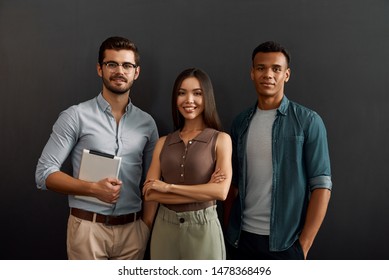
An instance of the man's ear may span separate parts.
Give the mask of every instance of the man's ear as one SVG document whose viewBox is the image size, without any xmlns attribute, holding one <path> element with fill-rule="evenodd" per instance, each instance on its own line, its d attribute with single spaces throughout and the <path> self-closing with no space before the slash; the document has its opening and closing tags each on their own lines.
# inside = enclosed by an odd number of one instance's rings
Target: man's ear
<svg viewBox="0 0 389 280">
<path fill-rule="evenodd" d="M 251 80 L 255 81 L 254 80 L 254 69 L 252 66 L 250 70 L 250 74 Z"/>
<path fill-rule="evenodd" d="M 287 83 L 289 81 L 291 73 L 291 69 L 289 67 L 286 71 L 285 76 L 286 74 L 285 83 Z"/>
<path fill-rule="evenodd" d="M 96 66 L 97 72 L 97 73 L 101 78 L 102 76 L 102 68 L 100 64 L 98 62 Z"/>
<path fill-rule="evenodd" d="M 134 80 L 137 80 L 140 74 L 140 69 L 141 71 L 140 66 L 139 66 L 135 69 Z"/>
</svg>

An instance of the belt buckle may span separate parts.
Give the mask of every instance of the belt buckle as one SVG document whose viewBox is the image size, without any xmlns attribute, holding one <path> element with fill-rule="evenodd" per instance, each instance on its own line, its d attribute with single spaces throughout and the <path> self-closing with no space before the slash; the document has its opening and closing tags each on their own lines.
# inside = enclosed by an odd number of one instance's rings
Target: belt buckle
<svg viewBox="0 0 389 280">
<path fill-rule="evenodd" d="M 107 226 L 112 226 L 115 224 L 111 224 L 110 221 L 111 218 L 115 216 L 111 216 L 107 215 L 105 217 L 104 224 Z"/>
</svg>

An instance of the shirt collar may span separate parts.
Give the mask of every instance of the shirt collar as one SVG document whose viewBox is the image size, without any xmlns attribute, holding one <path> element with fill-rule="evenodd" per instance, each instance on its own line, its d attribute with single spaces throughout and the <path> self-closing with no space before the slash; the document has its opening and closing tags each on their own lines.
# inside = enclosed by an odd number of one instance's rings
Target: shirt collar
<svg viewBox="0 0 389 280">
<path fill-rule="evenodd" d="M 102 94 L 102 92 L 100 92 L 100 93 L 97 97 L 97 102 L 100 107 L 104 112 L 110 108 L 110 104 L 105 100 Z"/>
<path fill-rule="evenodd" d="M 287 115 L 287 110 L 289 103 L 289 102 L 288 98 L 284 95 L 280 105 L 278 109 L 278 112 L 283 115 Z"/>
<path fill-rule="evenodd" d="M 290 102 L 288 98 L 284 95 L 281 101 L 280 105 L 277 110 L 278 113 L 283 115 L 287 115 L 287 110 L 289 103 Z M 257 101 L 255 105 L 249 113 L 249 118 L 251 118 L 256 110 L 258 106 L 258 102 Z"/>
<path fill-rule="evenodd" d="M 209 142 L 212 137 L 213 133 L 212 134 L 213 130 L 214 129 L 206 128 L 191 141 L 195 141 L 202 142 L 206 143 Z M 183 142 L 182 138 L 181 140 L 179 133 L 181 132 L 179 130 L 175 130 L 177 131 L 173 132 L 167 144 L 167 145 L 171 145 Z"/>
<path fill-rule="evenodd" d="M 104 112 L 109 111 L 111 111 L 111 105 L 107 102 L 109 101 L 105 100 L 102 94 L 102 92 L 100 92 L 100 93 L 97 97 L 97 102 L 100 107 Z M 130 97 L 129 100 L 127 107 L 126 105 L 126 113 L 130 108 L 131 105 L 132 107 L 131 99 Z"/>
</svg>

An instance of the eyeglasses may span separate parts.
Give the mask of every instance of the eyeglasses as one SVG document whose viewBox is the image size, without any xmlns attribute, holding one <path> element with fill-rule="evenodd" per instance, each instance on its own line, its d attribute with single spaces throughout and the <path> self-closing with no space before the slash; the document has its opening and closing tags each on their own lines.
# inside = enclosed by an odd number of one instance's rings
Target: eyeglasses
<svg viewBox="0 0 389 280">
<path fill-rule="evenodd" d="M 101 64 L 104 64 L 110 72 L 116 72 L 119 66 L 120 66 L 123 68 L 123 72 L 128 73 L 132 71 L 134 69 L 138 67 L 137 65 L 129 62 L 127 62 L 120 64 L 116 62 L 104 62 Z"/>
</svg>

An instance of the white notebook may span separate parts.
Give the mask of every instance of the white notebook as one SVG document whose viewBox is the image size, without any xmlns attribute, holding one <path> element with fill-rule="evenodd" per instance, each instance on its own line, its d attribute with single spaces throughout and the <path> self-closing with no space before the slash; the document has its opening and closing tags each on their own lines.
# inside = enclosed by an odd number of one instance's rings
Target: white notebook
<svg viewBox="0 0 389 280">
<path fill-rule="evenodd" d="M 95 151 L 91 150 L 84 149 L 82 155 L 80 167 L 79 178 L 80 179 L 91 182 L 96 182 L 108 177 L 118 178 L 119 172 L 120 171 L 121 157 L 116 156 Z M 75 198 L 79 199 L 100 204 L 109 206 L 113 205 L 100 200 L 94 197 L 90 196 L 84 196 L 76 195 Z"/>
</svg>

